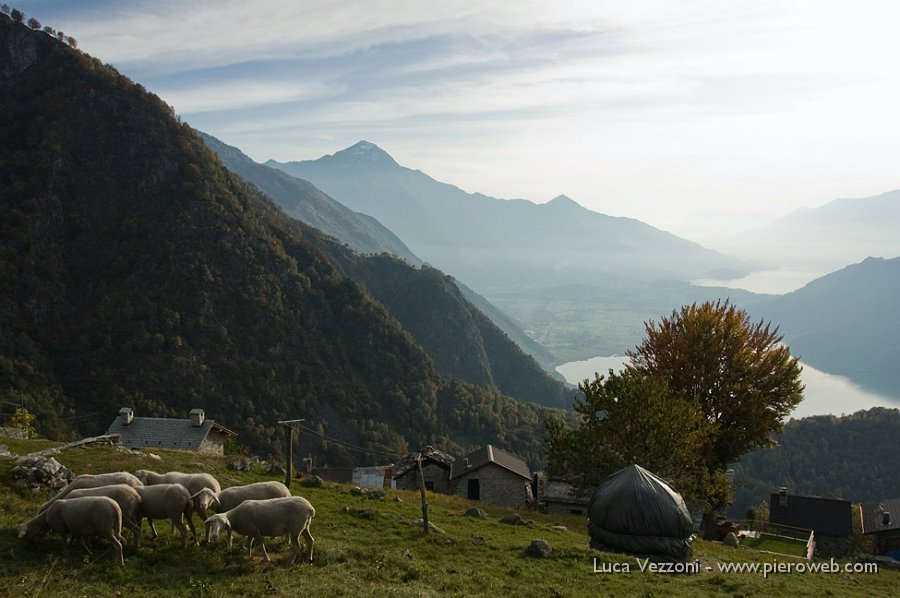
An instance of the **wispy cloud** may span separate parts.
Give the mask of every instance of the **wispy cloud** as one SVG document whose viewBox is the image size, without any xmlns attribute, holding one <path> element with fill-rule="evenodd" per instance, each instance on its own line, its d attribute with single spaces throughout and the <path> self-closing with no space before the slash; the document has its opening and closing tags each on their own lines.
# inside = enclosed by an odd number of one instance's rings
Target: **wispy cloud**
<svg viewBox="0 0 900 598">
<path fill-rule="evenodd" d="M 640 0 L 636 2 L 460 0 L 421 2 L 392 0 L 214 1 L 137 0 L 126 3 L 105 0 L 64 4 L 35 2 L 35 7 L 59 11 L 43 20 L 76 35 L 81 48 L 113 64 L 160 95 L 192 123 L 260 158 L 296 159 L 329 153 L 364 137 L 397 151 L 399 160 L 466 187 L 503 196 L 550 197 L 562 191 L 606 211 L 651 219 L 663 213 L 736 209 L 736 202 L 752 202 L 759 210 L 788 210 L 799 202 L 820 203 L 839 195 L 857 196 L 897 187 L 895 160 L 900 133 L 895 104 L 900 93 L 898 4 L 858 0 L 851 5 L 825 0 L 780 1 Z"/>
</svg>

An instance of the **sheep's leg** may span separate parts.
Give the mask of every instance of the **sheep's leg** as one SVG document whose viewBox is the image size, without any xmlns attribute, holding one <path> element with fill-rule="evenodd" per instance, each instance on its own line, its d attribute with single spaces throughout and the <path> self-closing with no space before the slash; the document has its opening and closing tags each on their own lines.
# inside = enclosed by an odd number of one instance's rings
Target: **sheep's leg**
<svg viewBox="0 0 900 598">
<path fill-rule="evenodd" d="M 182 517 L 180 512 L 177 517 L 172 517 L 171 519 L 173 527 L 173 530 L 177 528 L 177 529 L 181 535 L 182 541 L 182 547 L 185 547 L 187 543 L 187 538 L 188 532 L 182 521 Z"/>
<path fill-rule="evenodd" d="M 272 561 L 271 560 L 267 552 L 262 536 L 261 535 L 257 537 L 258 542 L 261 548 L 264 555 L 265 560 L 268 562 Z"/>
<path fill-rule="evenodd" d="M 254 539 L 252 536 L 248 536 L 247 539 L 248 555 L 248 559 L 252 558 L 252 546 Z"/>
<path fill-rule="evenodd" d="M 136 551 L 139 549 L 140 545 L 141 520 L 134 515 L 132 515 L 129 519 L 127 523 L 128 528 L 130 529 L 133 535 L 133 544 Z"/>
<path fill-rule="evenodd" d="M 291 548 L 292 552 L 291 564 L 295 564 L 299 558 L 301 552 L 299 538 L 299 534 L 295 535 L 288 535 L 289 540 L 289 544 Z"/>
<path fill-rule="evenodd" d="M 86 551 L 89 555 L 93 555 L 93 551 L 92 551 L 87 537 L 85 536 L 80 536 L 79 539 L 81 544 Z"/>
<path fill-rule="evenodd" d="M 187 525 L 190 530 L 194 540 L 194 545 L 199 545 L 199 540 L 195 525 L 193 519 L 192 509 L 188 509 L 185 513 L 185 517 L 187 521 Z"/>
<path fill-rule="evenodd" d="M 107 537 L 111 543 L 115 551 L 117 561 L 120 565 L 124 566 L 123 548 L 123 541 L 124 539 L 121 534 L 114 531 Z"/>
<path fill-rule="evenodd" d="M 308 558 L 309 562 L 313 562 L 313 550 L 315 541 L 309 530 L 309 521 L 304 528 L 301 533 L 309 547 L 309 553 Z M 299 538 L 298 540 L 298 550 L 299 548 Z"/>
<path fill-rule="evenodd" d="M 155 527 L 155 526 L 154 522 L 152 518 L 148 517 L 147 519 L 151 530 L 153 535 L 153 539 L 156 540 L 158 539 L 159 535 Z"/>
</svg>

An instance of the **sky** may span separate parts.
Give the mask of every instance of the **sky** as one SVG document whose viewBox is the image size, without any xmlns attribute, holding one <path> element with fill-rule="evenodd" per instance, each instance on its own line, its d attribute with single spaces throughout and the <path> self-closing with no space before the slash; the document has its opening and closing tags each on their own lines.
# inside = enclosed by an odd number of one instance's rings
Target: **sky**
<svg viewBox="0 0 900 598">
<path fill-rule="evenodd" d="M 892 1 L 648 1 L 453 1 L 317 0 L 211 1 L 6 1 L 9 5 L 77 39 L 79 48 L 116 68 L 169 103 L 186 122 L 242 150 L 256 161 L 316 159 L 366 139 L 390 153 L 399 163 L 471 192 L 543 203 L 562 193 L 599 213 L 636 218 L 695 240 L 709 239 L 837 198 L 873 196 L 900 187 L 900 34 L 900 4 Z"/>
</svg>

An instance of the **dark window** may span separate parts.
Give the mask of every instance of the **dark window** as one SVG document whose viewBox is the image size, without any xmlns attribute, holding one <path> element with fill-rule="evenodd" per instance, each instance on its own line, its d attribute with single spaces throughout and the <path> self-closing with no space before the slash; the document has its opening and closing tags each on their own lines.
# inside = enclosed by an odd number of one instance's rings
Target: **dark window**
<svg viewBox="0 0 900 598">
<path fill-rule="evenodd" d="M 425 481 L 425 486 L 426 490 L 433 492 L 434 492 L 434 481 Z"/>
<path fill-rule="evenodd" d="M 468 499 L 473 500 L 480 500 L 480 483 L 479 479 L 469 479 L 467 486 L 467 495 Z"/>
<path fill-rule="evenodd" d="M 570 514 L 575 515 L 583 515 L 584 513 L 582 509 L 570 509 Z"/>
</svg>

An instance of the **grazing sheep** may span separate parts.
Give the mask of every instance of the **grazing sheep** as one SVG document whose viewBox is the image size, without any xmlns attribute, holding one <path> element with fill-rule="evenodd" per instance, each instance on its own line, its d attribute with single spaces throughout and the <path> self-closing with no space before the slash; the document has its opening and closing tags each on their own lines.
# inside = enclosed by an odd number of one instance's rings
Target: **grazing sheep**
<svg viewBox="0 0 900 598">
<path fill-rule="evenodd" d="M 42 505 L 39 512 L 46 510 L 54 501 L 64 498 L 71 492 L 78 489 L 89 488 L 118 484 L 125 484 L 135 488 L 143 485 L 140 479 L 128 472 L 121 471 L 94 475 L 90 474 L 85 474 L 79 475 L 53 498 Z"/>
<path fill-rule="evenodd" d="M 263 550 L 266 561 L 271 561 L 263 542 L 263 537 L 270 537 L 288 535 L 293 549 L 292 564 L 301 556 L 300 537 L 302 533 L 309 548 L 308 560 L 312 562 L 314 539 L 309 530 L 310 522 L 315 513 L 315 509 L 305 498 L 297 496 L 286 497 L 261 500 L 247 500 L 226 512 L 213 515 L 205 521 L 211 540 L 216 540 L 223 529 L 228 530 L 229 548 L 232 544 L 232 533 L 237 532 L 248 537 L 248 558 L 252 556 L 252 545 L 255 540 Z"/>
<path fill-rule="evenodd" d="M 113 499 L 103 496 L 90 496 L 86 497 L 56 500 L 45 510 L 19 526 L 18 538 L 30 541 L 39 540 L 49 531 L 53 530 L 66 536 L 67 546 L 73 537 L 79 537 L 85 549 L 91 552 L 84 540 L 91 536 L 100 536 L 109 540 L 115 550 L 116 558 L 120 565 L 124 565 L 123 548 L 124 539 L 121 534 L 122 526 L 122 512 L 119 506 Z"/>
<path fill-rule="evenodd" d="M 140 510 L 141 496 L 135 488 L 126 484 L 115 484 L 112 485 L 78 489 L 74 490 L 67 495 L 67 499 L 71 499 L 89 496 L 106 496 L 116 501 L 122 512 L 122 525 L 132 531 L 134 545 L 136 549 L 140 547 L 140 531 L 141 521 Z"/>
<path fill-rule="evenodd" d="M 248 485 L 229 487 L 217 493 L 207 488 L 203 488 L 192 496 L 195 512 L 206 513 L 207 509 L 211 509 L 216 513 L 225 512 L 248 500 L 259 500 L 271 498 L 291 497 L 290 491 L 283 483 L 272 481 L 253 483 Z M 206 527 L 205 534 L 207 543 L 209 540 L 209 528 Z"/>
<path fill-rule="evenodd" d="M 198 539 L 192 516 L 193 503 L 190 494 L 186 488 L 180 484 L 175 483 L 171 484 L 158 484 L 146 486 L 136 489 L 141 497 L 139 513 L 139 522 L 145 518 L 148 520 L 154 539 L 158 539 L 158 533 L 152 520 L 167 518 L 171 520 L 174 526 L 181 533 L 183 546 L 187 545 L 187 530 L 182 520 L 184 518 L 194 538 L 194 543 L 198 545 Z"/>
<path fill-rule="evenodd" d="M 192 496 L 204 488 L 208 488 L 217 493 L 221 490 L 220 484 L 212 475 L 205 473 L 186 473 L 173 471 L 164 474 L 160 474 L 150 470 L 140 470 L 134 473 L 139 480 L 145 485 L 170 484 L 180 484 L 186 488 Z M 205 519 L 207 515 L 205 511 L 195 509 L 201 520 Z"/>
<path fill-rule="evenodd" d="M 261 500 L 271 498 L 291 497 L 290 491 L 282 482 L 266 481 L 240 486 L 235 486 L 224 489 L 217 493 L 207 488 L 202 489 L 192 496 L 195 506 L 202 510 L 211 509 L 216 513 L 228 511 L 246 500 Z"/>
</svg>

